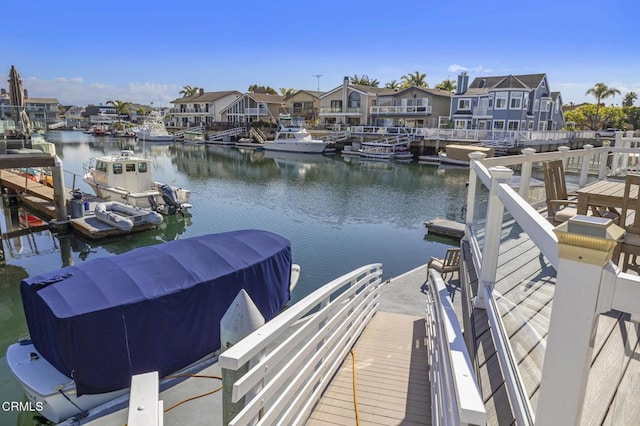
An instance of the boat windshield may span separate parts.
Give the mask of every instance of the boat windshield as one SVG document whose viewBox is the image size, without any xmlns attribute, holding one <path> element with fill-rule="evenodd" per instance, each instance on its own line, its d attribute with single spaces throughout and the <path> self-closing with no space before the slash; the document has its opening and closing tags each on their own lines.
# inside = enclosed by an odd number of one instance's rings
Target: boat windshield
<svg viewBox="0 0 640 426">
<path fill-rule="evenodd" d="M 281 116 L 279 119 L 280 127 L 283 128 L 304 128 L 305 126 L 305 121 L 303 117 L 302 117 Z"/>
</svg>

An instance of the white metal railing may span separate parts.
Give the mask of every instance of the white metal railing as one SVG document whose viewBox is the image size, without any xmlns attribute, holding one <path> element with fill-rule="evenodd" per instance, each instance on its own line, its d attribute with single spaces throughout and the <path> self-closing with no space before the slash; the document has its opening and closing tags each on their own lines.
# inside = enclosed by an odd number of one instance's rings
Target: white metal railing
<svg viewBox="0 0 640 426">
<path fill-rule="evenodd" d="M 226 137 L 235 136 L 244 133 L 246 133 L 246 128 L 244 127 L 239 127 L 237 128 L 229 129 L 222 131 L 216 132 L 209 135 L 209 140 L 212 141 L 216 140 L 220 140 Z"/>
<path fill-rule="evenodd" d="M 613 309 L 640 315 L 640 277 L 622 273 L 611 265 L 603 268 L 601 273 L 590 271 L 580 283 L 590 277 L 597 289 L 586 293 L 592 299 L 585 298 L 586 307 L 577 307 L 583 291 L 575 288 L 569 294 L 565 291 L 555 295 L 549 333 L 564 336 L 547 345 L 537 408 L 535 416 L 522 381 L 496 302 L 494 289 L 504 213 L 508 212 L 522 230 L 534 243 L 555 270 L 559 271 L 555 289 L 568 285 L 569 280 L 576 281 L 579 271 L 570 272 L 575 265 L 562 260 L 559 255 L 558 240 L 552 225 L 526 201 L 532 165 L 537 162 L 559 159 L 566 161 L 573 157 L 580 160 L 579 186 L 585 186 L 589 168 L 596 168 L 599 178 L 627 173 L 630 159 L 640 156 L 640 138 L 623 138 L 620 134 L 616 139 L 616 147 L 611 147 L 607 141 L 600 149 L 587 146 L 581 150 L 572 150 L 562 146 L 558 152 L 534 154 L 532 149 L 526 150 L 524 155 L 485 159 L 480 152 L 472 155 L 467 203 L 466 226 L 474 263 L 479 273 L 479 290 L 475 306 L 486 308 L 492 336 L 517 424 L 533 424 L 536 418 L 545 419 L 564 418 L 564 424 L 578 423 L 584 397 L 584 387 L 592 358 L 588 341 L 597 323 L 597 314 Z M 476 185 L 485 185 L 490 191 L 484 229 L 477 229 L 474 220 Z M 579 311 L 593 314 L 594 321 L 586 320 L 570 329 L 562 323 Z M 519 165 L 522 169 L 519 195 L 508 183 L 513 172 L 505 167 Z M 569 384 L 561 383 L 557 371 L 571 370 Z M 576 353 L 577 367 L 567 361 L 568 353 Z M 571 403 L 564 408 L 561 403 L 569 392 Z M 484 241 L 481 249 L 476 236 L 483 234 Z M 588 310 L 597 305 L 597 312 Z"/>
<path fill-rule="evenodd" d="M 432 105 L 421 105 L 419 106 L 374 106 L 370 108 L 370 114 L 373 115 L 404 114 L 409 115 L 428 115 L 432 113 Z"/>
<path fill-rule="evenodd" d="M 244 399 L 244 408 L 230 421 L 229 425 L 264 424 L 302 424 L 306 421 L 317 401 L 365 326 L 377 310 L 382 284 L 382 264 L 371 264 L 360 268 L 336 279 L 312 293 L 221 354 L 218 360 L 225 376 L 225 369 L 233 374 L 248 366 L 248 371 L 233 384 L 231 403 L 237 403 Z"/>
<path fill-rule="evenodd" d="M 464 425 L 468 424 L 485 425 L 487 420 L 485 407 L 476 381 L 471 362 L 464 340 L 463 334 L 446 287 L 440 275 L 431 269 L 428 279 L 428 287 L 426 317 L 427 339 L 429 368 L 432 395 L 431 399 L 432 425 Z"/>
</svg>

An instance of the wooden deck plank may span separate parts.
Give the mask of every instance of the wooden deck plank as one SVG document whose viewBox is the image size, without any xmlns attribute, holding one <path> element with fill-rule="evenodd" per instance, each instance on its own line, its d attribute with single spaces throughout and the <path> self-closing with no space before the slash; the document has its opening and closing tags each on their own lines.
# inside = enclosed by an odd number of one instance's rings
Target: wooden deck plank
<svg viewBox="0 0 640 426">
<path fill-rule="evenodd" d="M 429 425 L 431 420 L 430 389 L 425 341 L 426 337 L 424 318 L 383 312 L 378 312 L 369 323 L 353 348 L 355 359 L 358 410 L 361 422 L 365 424 L 388 425 Z M 350 425 L 355 424 L 353 369 L 353 359 L 348 355 L 306 424 L 329 424 Z"/>
</svg>

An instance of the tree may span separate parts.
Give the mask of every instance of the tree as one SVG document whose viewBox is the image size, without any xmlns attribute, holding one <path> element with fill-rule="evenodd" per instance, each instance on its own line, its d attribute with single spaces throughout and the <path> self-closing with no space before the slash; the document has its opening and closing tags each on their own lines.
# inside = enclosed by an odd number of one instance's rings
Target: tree
<svg viewBox="0 0 640 426">
<path fill-rule="evenodd" d="M 626 107 L 632 107 L 635 101 L 636 99 L 637 101 L 638 95 L 634 92 L 628 92 L 625 96 L 623 100 L 623 106 Z"/>
<path fill-rule="evenodd" d="M 426 81 L 426 74 L 419 73 L 419 71 L 415 71 L 414 73 L 402 76 L 403 86 L 406 87 L 411 87 L 411 86 L 427 88 L 430 87 Z"/>
<path fill-rule="evenodd" d="M 185 85 L 181 91 L 178 93 L 182 95 L 183 99 L 184 98 L 190 97 L 195 95 L 198 94 L 200 89 L 197 87 L 193 87 L 189 85 Z"/>
<path fill-rule="evenodd" d="M 598 130 L 603 127 L 610 127 L 623 128 L 628 115 L 623 108 L 614 106 L 608 107 L 604 106 L 599 108 L 593 104 L 586 104 L 565 113 L 565 121 L 570 122 L 574 122 L 581 127 L 586 127 L 592 130 Z"/>
<path fill-rule="evenodd" d="M 401 84 L 396 81 L 397 80 L 393 80 L 385 84 L 385 88 L 396 90 L 401 88 Z"/>
<path fill-rule="evenodd" d="M 350 78 L 350 83 L 356 85 L 375 87 L 378 87 L 379 83 L 380 82 L 376 79 L 371 79 L 366 75 L 362 75 L 362 77 L 357 76 L 359 75 L 354 75 L 354 76 Z"/>
<path fill-rule="evenodd" d="M 265 94 L 277 94 L 276 90 L 268 86 L 265 86 L 253 84 L 248 87 L 248 93 Z"/>
<path fill-rule="evenodd" d="M 295 94 L 297 90 L 292 88 L 280 88 L 279 90 L 281 95 L 285 97 Z"/>
<path fill-rule="evenodd" d="M 617 93 L 619 96 L 621 92 L 617 89 L 612 87 L 608 87 L 605 83 L 599 82 L 585 92 L 585 95 L 593 95 L 596 99 L 596 111 L 595 115 L 597 119 L 599 116 L 599 109 L 603 100 L 610 97 L 614 97 Z M 592 122 L 591 130 L 598 130 L 594 128 L 597 124 L 596 122 Z"/>
<path fill-rule="evenodd" d="M 446 91 L 451 92 L 455 91 L 456 87 L 456 82 L 452 80 L 448 79 L 446 79 L 434 87 L 438 89 Z"/>
<path fill-rule="evenodd" d="M 130 102 L 125 102 L 118 100 L 109 100 L 105 103 L 108 105 L 112 105 L 116 111 L 118 118 L 119 128 L 123 127 L 122 126 L 121 123 L 121 119 L 123 115 L 125 115 L 129 114 L 130 110 L 131 104 Z"/>
</svg>

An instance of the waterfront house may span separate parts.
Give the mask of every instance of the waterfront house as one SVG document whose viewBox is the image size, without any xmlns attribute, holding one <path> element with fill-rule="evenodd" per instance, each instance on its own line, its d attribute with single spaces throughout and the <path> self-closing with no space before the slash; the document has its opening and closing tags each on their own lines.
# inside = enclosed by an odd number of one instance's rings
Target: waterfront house
<svg viewBox="0 0 640 426">
<path fill-rule="evenodd" d="M 477 77 L 469 85 L 469 75 L 463 71 L 458 77 L 456 93 L 452 97 L 450 118 L 455 129 L 499 130 L 512 131 L 539 130 L 558 130 L 564 127 L 564 117 L 562 111 L 562 100 L 559 92 L 551 92 L 546 74 L 542 73 L 538 74 L 495 76 Z"/>
<path fill-rule="evenodd" d="M 60 104 L 58 100 L 54 98 L 39 98 L 27 97 L 25 101 L 26 110 L 29 116 L 29 117 L 35 128 L 47 129 L 47 125 L 60 122 L 61 118 L 59 108 Z"/>
<path fill-rule="evenodd" d="M 118 122 L 119 117 L 115 108 L 111 105 L 98 105 L 98 106 L 89 104 L 85 109 L 83 116 L 88 117 L 90 125 L 108 125 L 114 122 Z"/>
<path fill-rule="evenodd" d="M 356 126 L 370 124 L 370 107 L 376 106 L 376 102 L 377 95 L 386 89 L 369 86 L 355 85 L 349 83 L 349 77 L 344 77 L 343 84 L 331 90 L 320 95 L 320 124 L 324 126 L 345 125 L 351 125 Z"/>
<path fill-rule="evenodd" d="M 303 117 L 307 122 L 314 123 L 318 120 L 320 105 L 320 95 L 324 92 L 307 90 L 299 90 L 294 93 L 284 98 L 284 106 L 280 112 L 284 114 L 289 114 L 296 116 Z"/>
<path fill-rule="evenodd" d="M 262 93 L 246 93 L 221 110 L 222 121 L 233 123 L 250 123 L 256 121 L 275 121 L 284 105 L 284 97 L 279 95 L 266 94 Z"/>
<path fill-rule="evenodd" d="M 451 92 L 413 86 L 401 90 L 393 89 L 386 89 L 378 93 L 376 105 L 370 107 L 371 125 L 385 127 L 424 127 L 437 128 L 441 117 L 448 117 L 451 104 Z"/>
<path fill-rule="evenodd" d="M 198 93 L 192 96 L 175 99 L 171 102 L 173 106 L 167 115 L 167 120 L 168 126 L 173 127 L 185 128 L 197 126 L 205 126 L 213 123 L 222 121 L 222 111 L 233 102 L 243 96 L 239 91 L 228 91 L 206 92 L 201 88 Z"/>
</svg>

